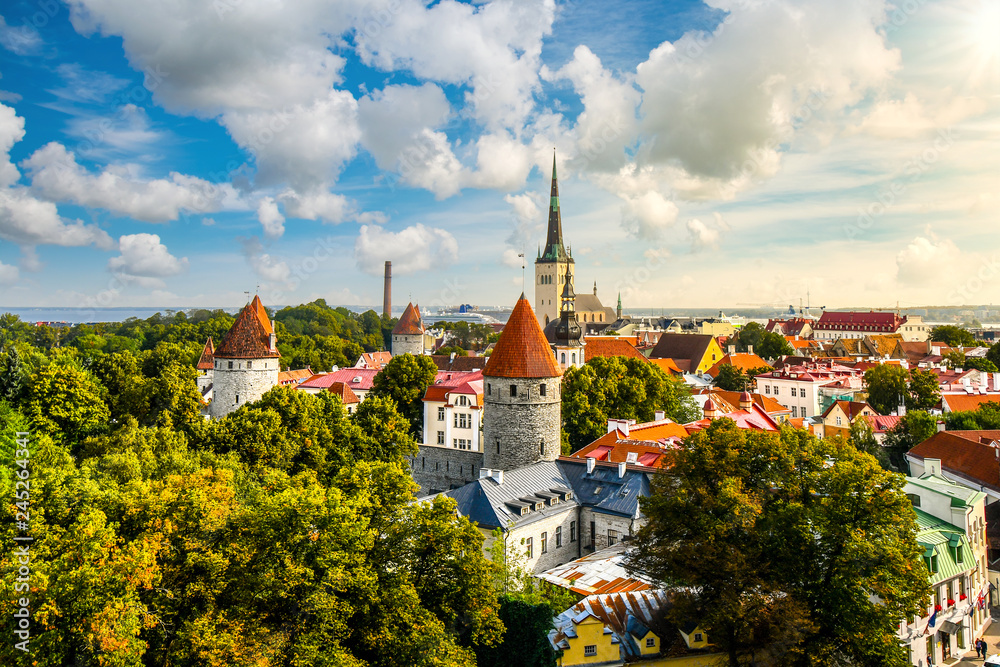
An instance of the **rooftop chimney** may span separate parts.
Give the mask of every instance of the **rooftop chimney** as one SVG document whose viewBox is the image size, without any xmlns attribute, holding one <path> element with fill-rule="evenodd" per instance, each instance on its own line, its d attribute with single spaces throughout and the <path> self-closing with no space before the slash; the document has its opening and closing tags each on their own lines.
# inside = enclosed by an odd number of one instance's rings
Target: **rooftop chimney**
<svg viewBox="0 0 1000 667">
<path fill-rule="evenodd" d="M 596 459 L 592 457 L 587 457 L 586 460 L 587 469 L 587 473 L 590 474 L 594 472 L 595 467 L 596 463 Z"/>
<path fill-rule="evenodd" d="M 751 354 L 750 355 L 754 354 L 754 350 L 752 345 L 748 345 L 747 348 L 747 354 Z"/>
<path fill-rule="evenodd" d="M 654 417 L 655 421 L 660 421 L 665 419 L 666 418 L 665 411 L 661 410 L 656 410 L 654 413 Z"/>
<path fill-rule="evenodd" d="M 383 315 L 387 317 L 391 317 L 391 261 L 385 261 L 384 285 L 383 308 Z"/>
<path fill-rule="evenodd" d="M 626 471 L 626 466 L 627 466 L 626 462 L 618 462 L 618 475 L 619 479 L 624 478 Z"/>
<path fill-rule="evenodd" d="M 937 432 L 944 432 L 946 429 L 946 424 L 944 420 L 938 420 L 937 423 Z"/>
<path fill-rule="evenodd" d="M 732 356 L 736 354 L 736 345 L 729 345 L 727 346 L 728 354 Z"/>
</svg>

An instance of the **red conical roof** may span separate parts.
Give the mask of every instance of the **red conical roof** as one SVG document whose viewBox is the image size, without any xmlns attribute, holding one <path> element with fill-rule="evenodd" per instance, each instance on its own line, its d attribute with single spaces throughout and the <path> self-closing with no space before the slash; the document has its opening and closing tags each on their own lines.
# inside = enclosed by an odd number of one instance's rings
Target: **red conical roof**
<svg viewBox="0 0 1000 667">
<path fill-rule="evenodd" d="M 545 337 L 534 313 L 529 303 L 522 294 L 514 308 L 491 354 L 483 372 L 483 376 L 513 378 L 547 378 L 560 376 L 562 372 Z"/>
<path fill-rule="evenodd" d="M 271 351 L 270 344 L 270 335 L 274 333 L 266 311 L 258 296 L 255 296 L 252 302 L 243 309 L 215 352 L 214 356 L 221 358 L 276 358 L 280 356 L 276 348 Z"/>
<path fill-rule="evenodd" d="M 209 337 L 206 343 L 200 358 L 196 366 L 196 370 L 210 370 L 214 368 L 214 348 L 213 339 Z"/>
<path fill-rule="evenodd" d="M 420 335 L 424 333 L 424 328 L 422 324 L 418 306 L 416 308 L 412 303 L 408 303 L 407 307 L 394 328 L 391 334 L 408 335 Z"/>
</svg>

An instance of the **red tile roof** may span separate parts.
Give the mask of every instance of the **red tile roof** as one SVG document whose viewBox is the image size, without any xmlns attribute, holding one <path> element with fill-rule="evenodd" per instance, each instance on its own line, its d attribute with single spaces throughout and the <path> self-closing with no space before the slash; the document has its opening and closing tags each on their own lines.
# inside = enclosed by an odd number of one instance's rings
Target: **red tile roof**
<svg viewBox="0 0 1000 667">
<path fill-rule="evenodd" d="M 824 311 L 819 320 L 813 324 L 813 330 L 836 330 L 845 329 L 863 331 L 879 331 L 891 333 L 896 331 L 904 323 L 906 318 L 889 311 L 873 311 L 865 312 L 845 311 L 841 312 L 831 311 Z"/>
<path fill-rule="evenodd" d="M 736 353 L 732 355 L 727 354 L 709 369 L 706 373 L 715 379 L 722 367 L 727 364 L 745 372 L 761 368 L 773 369 L 771 365 L 757 355 L 749 353 Z"/>
<path fill-rule="evenodd" d="M 276 358 L 280 356 L 276 348 L 271 351 L 270 344 L 270 335 L 274 333 L 266 311 L 259 297 L 255 296 L 252 302 L 243 309 L 215 352 L 214 356 L 220 358 L 247 358 L 251 359 Z"/>
<path fill-rule="evenodd" d="M 404 312 L 393 329 L 392 334 L 405 335 L 420 335 L 424 333 L 424 328 L 422 324 L 419 308 L 409 302 Z"/>
<path fill-rule="evenodd" d="M 212 338 L 210 336 L 206 342 L 206 343 L 200 358 L 196 366 L 196 370 L 212 370 L 214 367 L 214 346 Z"/>
<path fill-rule="evenodd" d="M 995 490 L 1000 490 L 1000 466 L 998 462 L 996 449 L 988 443 L 1000 437 L 1000 431 L 991 431 L 944 431 L 938 432 L 909 451 L 908 456 L 921 460 L 928 458 L 940 459 L 943 470 L 961 476 L 984 486 L 988 486 Z"/>
<path fill-rule="evenodd" d="M 339 397 L 344 405 L 355 404 L 359 403 L 360 399 L 348 385 L 343 382 L 333 382 L 327 390 Z"/>
<path fill-rule="evenodd" d="M 621 356 L 646 360 L 645 356 L 638 351 L 633 343 L 623 338 L 612 336 L 590 336 L 585 339 L 585 362 L 597 357 L 608 357 Z"/>
<path fill-rule="evenodd" d="M 559 377 L 562 373 L 530 305 L 522 293 L 514 308 L 486 365 L 483 375 L 489 377 L 528 378 Z"/>
<path fill-rule="evenodd" d="M 377 351 L 373 352 L 364 352 L 359 359 L 355 367 L 370 368 L 382 368 L 390 362 L 392 357 L 391 352 L 387 351 Z"/>
<path fill-rule="evenodd" d="M 954 412 L 963 411 L 973 411 L 978 410 L 981 405 L 985 403 L 1000 403 L 1000 395 L 994 394 L 975 394 L 971 395 L 962 393 L 964 394 L 946 394 L 942 395 L 942 402 L 947 405 L 948 411 Z"/>
<path fill-rule="evenodd" d="M 649 362 L 660 367 L 665 372 L 676 374 L 681 374 L 685 372 L 672 358 L 663 358 L 661 359 L 648 359 Z M 686 362 L 686 369 L 690 367 L 690 361 Z"/>
<path fill-rule="evenodd" d="M 297 389 L 327 389 L 336 382 L 343 382 L 354 390 L 368 391 L 372 389 L 374 377 L 379 373 L 381 369 L 367 369 L 347 368 L 328 373 L 315 375 L 298 385 Z"/>
<path fill-rule="evenodd" d="M 296 384 L 310 378 L 314 375 L 311 369 L 308 368 L 304 369 L 283 371 L 279 372 L 278 381 L 280 385 Z"/>
</svg>

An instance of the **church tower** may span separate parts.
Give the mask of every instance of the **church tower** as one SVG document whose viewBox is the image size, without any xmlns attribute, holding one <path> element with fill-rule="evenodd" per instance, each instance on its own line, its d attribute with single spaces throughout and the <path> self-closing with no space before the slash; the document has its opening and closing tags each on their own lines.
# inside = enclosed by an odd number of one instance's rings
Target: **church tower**
<svg viewBox="0 0 1000 667">
<path fill-rule="evenodd" d="M 561 296 L 560 317 L 553 333 L 555 341 L 552 346 L 555 353 L 557 362 L 563 371 L 573 367 L 580 367 L 584 365 L 583 331 L 577 320 L 575 309 L 576 296 L 571 281 L 565 279 Z"/>
<path fill-rule="evenodd" d="M 484 389 L 483 430 L 484 467 L 506 470 L 523 467 L 541 461 L 553 461 L 560 455 L 561 403 L 561 371 L 528 301 L 522 294 L 514 308 L 483 371 Z"/>
<path fill-rule="evenodd" d="M 407 306 L 392 332 L 391 352 L 393 356 L 404 354 L 422 355 L 424 351 L 424 329 L 418 307 L 411 302 Z"/>
<path fill-rule="evenodd" d="M 556 168 L 556 159 L 554 153 L 553 162 L 546 246 L 536 259 L 535 276 L 535 310 L 539 323 L 543 328 L 551 321 L 559 318 L 560 302 L 564 279 L 572 283 L 574 274 L 574 260 L 564 244 L 563 240 Z"/>
<path fill-rule="evenodd" d="M 213 355 L 214 362 L 212 396 L 210 411 L 212 418 L 219 419 L 246 403 L 257 401 L 269 390 L 278 384 L 280 365 L 273 325 L 259 297 L 255 296 L 252 302 L 245 306 Z"/>
</svg>

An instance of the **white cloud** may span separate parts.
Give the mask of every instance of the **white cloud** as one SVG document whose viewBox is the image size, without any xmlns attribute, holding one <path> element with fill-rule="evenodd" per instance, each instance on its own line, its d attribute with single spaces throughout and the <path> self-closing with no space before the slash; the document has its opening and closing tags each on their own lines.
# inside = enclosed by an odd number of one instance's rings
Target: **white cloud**
<svg viewBox="0 0 1000 667">
<path fill-rule="evenodd" d="M 123 88 L 128 84 L 127 80 L 109 74 L 105 72 L 88 70 L 77 63 L 65 63 L 57 66 L 57 71 L 64 81 L 65 86 L 47 90 L 57 97 L 74 102 L 102 103 L 114 92 Z"/>
<path fill-rule="evenodd" d="M 141 233 L 121 236 L 119 240 L 120 255 L 109 260 L 108 269 L 127 282 L 136 282 L 146 288 L 162 288 L 165 284 L 162 278 L 176 275 L 186 270 L 189 264 L 187 258 L 178 258 L 172 255 L 156 234 Z"/>
<path fill-rule="evenodd" d="M 444 229 L 430 228 L 418 223 L 397 232 L 387 231 L 377 225 L 361 225 L 355 245 L 355 258 L 361 270 L 371 275 L 383 275 L 385 260 L 392 261 L 394 274 L 403 275 L 419 271 L 436 270 L 448 267 L 458 259 L 458 244 L 454 237 Z"/>
<path fill-rule="evenodd" d="M 423 130 L 439 128 L 450 115 L 451 107 L 441 88 L 433 83 L 426 83 L 422 86 L 402 85 L 391 85 L 363 97 L 358 102 L 359 121 L 365 147 L 375 159 L 378 166 L 385 170 L 395 170 L 403 156 L 413 152 L 415 140 Z"/>
<path fill-rule="evenodd" d="M 25 21 L 23 25 L 17 26 L 8 25 L 3 16 L 0 16 L 0 46 L 19 56 L 26 56 L 37 52 L 43 43 L 37 31 Z"/>
<path fill-rule="evenodd" d="M 691 238 L 692 249 L 697 252 L 698 251 L 711 248 L 717 248 L 720 235 L 718 230 L 708 227 L 705 223 L 698 219 L 693 219 L 688 221 L 686 226 Z"/>
<path fill-rule="evenodd" d="M 129 166 L 109 166 L 95 176 L 76 162 L 75 156 L 60 144 L 52 141 L 20 164 L 26 168 L 32 180 L 32 190 L 51 201 L 68 202 L 90 207 L 101 208 L 147 222 L 164 222 L 176 219 L 182 209 L 194 212 L 220 211 L 227 199 L 232 203 L 238 196 L 230 184 L 214 184 L 204 180 L 172 172 L 169 179 L 143 179 L 132 172 Z"/>
<path fill-rule="evenodd" d="M 0 261 L 0 286 L 10 286 L 16 284 L 19 278 L 19 271 L 17 267 L 5 264 Z"/>
<path fill-rule="evenodd" d="M 16 167 L 10 162 L 9 153 L 14 144 L 21 140 L 25 136 L 24 119 L 18 116 L 13 108 L 0 104 L 0 187 L 5 187 L 15 183 L 20 179 L 20 174 Z"/>
<path fill-rule="evenodd" d="M 246 239 L 241 239 L 243 253 L 249 265 L 256 275 L 266 281 L 269 287 L 279 289 L 291 289 L 293 285 L 291 279 L 291 270 L 286 262 L 272 256 L 264 251 L 263 245 L 257 237 L 251 237 Z"/>
<path fill-rule="evenodd" d="M 678 215 L 678 207 L 657 191 L 648 191 L 640 195 L 634 196 L 624 195 L 625 203 L 622 209 L 622 226 L 630 234 L 636 237 L 646 239 L 655 237 L 674 224 Z"/>
<path fill-rule="evenodd" d="M 358 104 L 349 92 L 328 89 L 322 96 L 308 103 L 285 106 L 277 109 L 233 110 L 223 114 L 222 121 L 235 141 L 256 156 L 258 171 L 256 180 L 259 185 L 289 184 L 298 191 L 308 191 L 335 181 L 343 165 L 355 155 L 357 145 L 361 137 L 357 115 Z"/>
<path fill-rule="evenodd" d="M 263 228 L 265 236 L 269 238 L 278 238 L 283 235 L 285 218 L 280 212 L 274 199 L 270 197 L 264 197 L 260 202 L 257 209 L 257 217 Z"/>
<path fill-rule="evenodd" d="M 95 225 L 87 225 L 78 220 L 72 223 L 67 222 L 61 219 L 54 204 L 34 198 L 23 188 L 0 189 L 0 237 L 19 244 L 32 246 L 46 244 L 65 246 L 83 246 L 92 244 L 105 249 L 114 248 L 114 243 L 107 233 Z"/>
<path fill-rule="evenodd" d="M 899 283 L 908 286 L 930 286 L 939 284 L 941 280 L 949 276 L 957 277 L 956 267 L 960 266 L 961 252 L 950 239 L 938 239 L 932 234 L 915 237 L 896 257 L 896 278 Z"/>
</svg>

